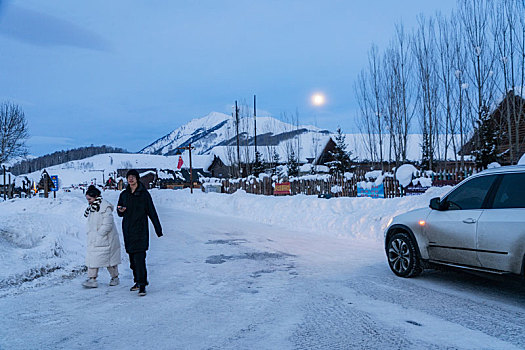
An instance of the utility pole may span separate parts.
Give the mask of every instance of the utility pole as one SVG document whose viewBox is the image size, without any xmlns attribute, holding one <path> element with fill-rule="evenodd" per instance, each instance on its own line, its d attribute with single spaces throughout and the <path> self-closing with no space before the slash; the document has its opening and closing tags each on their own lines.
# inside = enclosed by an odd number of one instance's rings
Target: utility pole
<svg viewBox="0 0 525 350">
<path fill-rule="evenodd" d="M 44 198 L 48 198 L 49 187 L 49 183 L 48 182 L 49 176 L 46 170 L 44 170 Z"/>
<path fill-rule="evenodd" d="M 3 192 L 4 202 L 6 199 L 6 169 L 5 165 L 1 166 L 3 167 L 3 191 L 4 193 Z"/>
<path fill-rule="evenodd" d="M 256 95 L 254 95 L 254 140 L 255 152 L 257 156 L 257 132 L 256 115 Z"/>
<path fill-rule="evenodd" d="M 190 191 L 193 195 L 193 184 L 192 165 L 192 161 L 191 150 L 196 148 L 191 146 L 191 143 L 189 143 L 189 145 L 185 147 L 178 147 L 177 149 L 189 150 L 190 171 Z"/>
<path fill-rule="evenodd" d="M 236 131 L 237 151 L 237 156 L 239 173 L 242 178 L 242 173 L 240 155 L 240 148 L 239 129 L 239 109 L 237 103 L 237 101 L 235 101 L 235 113 L 236 127 Z"/>
<path fill-rule="evenodd" d="M 88 170 L 91 172 L 101 172 L 102 174 L 102 186 L 105 186 L 105 170 L 101 169 L 103 170 L 99 170 L 97 169 L 95 170 Z"/>
</svg>

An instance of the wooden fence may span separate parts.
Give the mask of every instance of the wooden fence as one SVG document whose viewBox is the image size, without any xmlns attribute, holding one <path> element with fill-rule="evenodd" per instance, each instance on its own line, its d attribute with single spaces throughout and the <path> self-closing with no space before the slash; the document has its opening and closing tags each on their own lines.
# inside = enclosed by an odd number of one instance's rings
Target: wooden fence
<svg viewBox="0 0 525 350">
<path fill-rule="evenodd" d="M 290 180 L 290 195 L 302 194 L 309 195 L 319 195 L 335 197 L 357 197 L 357 183 L 365 180 L 364 171 L 360 171 L 351 178 L 347 178 L 343 176 L 331 176 L 327 175 L 321 176 L 315 179 L 311 177 L 307 176 Z M 269 195 L 273 195 L 276 181 L 269 177 L 265 177 L 261 179 L 254 177 L 240 179 L 227 179 L 222 181 L 223 192 L 231 194 L 240 189 L 252 194 Z M 421 172 L 414 174 L 414 178 L 427 178 L 431 179 L 432 186 L 442 187 L 443 186 L 454 186 L 477 171 L 473 168 L 453 171 L 447 170 L 440 170 L 430 173 Z M 390 176 L 385 176 L 383 181 L 385 198 L 391 198 L 424 193 L 428 187 L 420 186 L 410 186 L 406 188 L 402 188 L 397 180 Z"/>
<path fill-rule="evenodd" d="M 302 194 L 307 195 L 328 195 L 332 197 L 357 197 L 357 183 L 365 179 L 347 178 L 340 176 L 327 176 L 322 179 L 293 179 L 290 181 L 290 195 Z M 273 195 L 276 182 L 268 177 L 266 177 L 261 180 L 255 178 L 228 180 L 223 180 L 222 185 L 225 193 L 233 193 L 240 189 L 252 194 L 269 195 Z M 399 183 L 391 177 L 386 177 L 384 182 L 385 194 L 385 198 L 390 198 L 402 196 L 402 192 L 399 187 Z"/>
</svg>

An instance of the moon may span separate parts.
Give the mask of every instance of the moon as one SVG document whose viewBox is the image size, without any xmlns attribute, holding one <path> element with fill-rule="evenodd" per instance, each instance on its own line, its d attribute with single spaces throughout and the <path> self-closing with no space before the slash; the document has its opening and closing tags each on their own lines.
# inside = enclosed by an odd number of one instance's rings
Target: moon
<svg viewBox="0 0 525 350">
<path fill-rule="evenodd" d="M 326 100 L 325 96 L 323 94 L 319 93 L 316 93 L 312 95 L 311 100 L 313 105 L 317 106 L 321 106 L 325 104 Z"/>
</svg>

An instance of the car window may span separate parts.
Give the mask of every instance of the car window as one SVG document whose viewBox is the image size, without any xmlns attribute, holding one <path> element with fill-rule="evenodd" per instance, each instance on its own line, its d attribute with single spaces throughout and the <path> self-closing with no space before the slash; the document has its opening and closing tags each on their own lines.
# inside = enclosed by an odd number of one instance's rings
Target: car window
<svg viewBox="0 0 525 350">
<path fill-rule="evenodd" d="M 505 208 L 525 208 L 525 173 L 517 173 L 515 174 L 508 174 L 504 175 L 497 191 L 495 195 L 494 200 L 492 207 L 496 209 Z"/>
<path fill-rule="evenodd" d="M 497 176 L 495 174 L 490 176 L 483 176 L 474 178 L 464 183 L 453 191 L 453 192 L 445 198 L 445 210 L 458 210 L 481 209 L 486 196 L 490 188 Z"/>
</svg>

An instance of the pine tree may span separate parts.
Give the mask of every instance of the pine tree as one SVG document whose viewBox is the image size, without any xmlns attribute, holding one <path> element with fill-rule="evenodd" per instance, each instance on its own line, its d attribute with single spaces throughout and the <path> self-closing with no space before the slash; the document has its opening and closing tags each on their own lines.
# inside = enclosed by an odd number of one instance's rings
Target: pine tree
<svg viewBox="0 0 525 350">
<path fill-rule="evenodd" d="M 277 151 L 274 148 L 272 158 L 273 165 L 274 163 L 273 175 L 277 174 L 277 167 L 279 166 L 280 158 L 280 157 Z"/>
<path fill-rule="evenodd" d="M 298 161 L 295 154 L 294 150 L 292 149 L 288 158 L 288 175 L 291 176 L 297 176 L 299 171 L 299 166 Z"/>
<path fill-rule="evenodd" d="M 423 138 L 421 148 L 422 146 L 422 154 L 421 163 L 420 165 L 422 170 L 430 170 L 431 154 L 432 151 L 430 147 L 430 140 L 427 128 L 426 129 L 426 125 L 423 129 Z"/>
<path fill-rule="evenodd" d="M 490 163 L 498 161 L 497 149 L 498 141 L 498 137 L 496 129 L 493 124 L 488 112 L 488 108 L 485 107 L 482 112 L 481 119 L 476 122 L 477 126 L 477 138 L 478 136 L 477 148 L 472 152 L 475 158 L 475 161 L 478 168 L 486 168 Z"/>
<path fill-rule="evenodd" d="M 347 146 L 345 142 L 345 137 L 340 127 L 337 130 L 337 134 L 335 137 L 335 146 L 334 150 L 329 152 L 334 160 L 326 163 L 330 168 L 330 173 L 333 175 L 339 174 L 343 174 L 349 170 L 352 164 L 352 160 L 351 158 L 352 152 L 346 150 Z"/>
<path fill-rule="evenodd" d="M 253 174 L 257 176 L 261 173 L 264 172 L 265 168 L 263 163 L 261 159 L 262 159 L 262 156 L 260 152 L 256 150 L 255 155 L 255 161 L 254 161 L 252 169 L 253 169 Z"/>
</svg>

